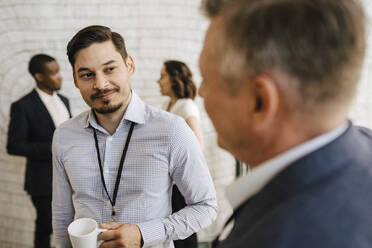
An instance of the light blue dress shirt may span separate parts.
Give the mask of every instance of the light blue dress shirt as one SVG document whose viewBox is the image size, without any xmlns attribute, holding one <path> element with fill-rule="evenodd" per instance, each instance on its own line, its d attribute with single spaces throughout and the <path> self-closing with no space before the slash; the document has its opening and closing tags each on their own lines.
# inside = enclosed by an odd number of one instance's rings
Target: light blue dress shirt
<svg viewBox="0 0 372 248">
<path fill-rule="evenodd" d="M 136 123 L 129 146 L 122 173 L 116 203 L 116 221 L 126 223 L 137 224 L 140 229 L 144 243 L 144 247 L 173 247 L 173 239 L 182 239 L 207 226 L 216 218 L 217 206 L 215 189 L 203 155 L 198 142 L 193 133 L 182 118 L 147 105 L 132 91 L 132 97 L 125 113 L 115 133 L 111 135 L 97 123 L 95 118 L 91 111 L 87 111 L 64 123 L 56 129 L 53 141 L 53 228 L 57 248 L 71 247 L 68 236 L 67 227 L 76 218 L 89 217 L 95 219 L 99 223 L 111 221 L 111 205 L 102 185 L 92 129 L 90 125 L 98 130 L 97 134 L 105 181 L 111 199 L 113 194 L 119 163 L 131 121 Z M 184 196 L 188 206 L 171 215 L 171 191 L 174 181 Z"/>
</svg>

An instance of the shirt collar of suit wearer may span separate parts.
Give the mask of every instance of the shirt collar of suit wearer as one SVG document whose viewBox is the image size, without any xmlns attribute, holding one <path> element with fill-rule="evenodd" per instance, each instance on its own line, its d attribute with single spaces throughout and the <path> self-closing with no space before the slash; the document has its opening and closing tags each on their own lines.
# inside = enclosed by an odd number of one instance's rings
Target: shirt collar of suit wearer
<svg viewBox="0 0 372 248">
<path fill-rule="evenodd" d="M 41 88 L 35 87 L 35 91 L 36 90 L 40 97 L 41 98 L 47 101 L 49 101 L 53 99 L 55 99 L 56 96 L 57 98 L 57 94 L 54 90 L 52 94 L 53 95 L 50 95 L 40 89 Z"/>
<path fill-rule="evenodd" d="M 125 113 L 119 125 L 119 127 L 123 125 L 124 122 L 129 122 L 127 121 L 133 122 L 139 124 L 144 124 L 145 122 L 145 105 L 144 103 L 135 92 L 133 89 L 131 91 L 132 93 L 130 101 L 128 105 Z M 85 128 L 88 128 L 90 125 L 96 129 L 103 131 L 103 128 L 99 126 L 97 122 L 94 114 L 92 110 L 91 110 L 88 115 L 87 122 L 86 120 Z"/>
<path fill-rule="evenodd" d="M 342 135 L 351 124 L 351 122 L 347 122 L 326 133 L 316 137 L 273 158 L 256 167 L 247 175 L 240 178 L 230 185 L 226 190 L 226 194 L 231 206 L 235 209 L 263 188 L 272 179 L 279 173 L 292 163 L 297 160 L 330 143 L 337 138 Z"/>
</svg>

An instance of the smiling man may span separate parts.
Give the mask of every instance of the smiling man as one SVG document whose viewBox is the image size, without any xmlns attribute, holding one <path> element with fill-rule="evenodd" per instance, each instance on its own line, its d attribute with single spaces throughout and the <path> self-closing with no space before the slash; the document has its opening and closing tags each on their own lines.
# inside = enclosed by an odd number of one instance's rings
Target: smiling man
<svg viewBox="0 0 372 248">
<path fill-rule="evenodd" d="M 132 57 L 127 54 L 123 37 L 104 26 L 90 26 L 79 31 L 68 44 L 67 53 L 73 69 L 74 81 L 84 100 L 92 108 L 63 125 L 56 131 L 53 142 L 54 173 L 53 178 L 53 224 L 57 247 L 71 247 L 66 228 L 75 218 L 88 217 L 93 218 L 108 230 L 99 236 L 105 241 L 100 247 L 173 247 L 172 240 L 185 238 L 213 221 L 217 211 L 215 190 L 198 141 L 183 119 L 146 105 L 131 88 L 130 80 L 135 71 L 135 65 Z M 187 206 L 176 213 L 171 214 L 171 194 L 174 181 L 186 199 Z"/>
</svg>

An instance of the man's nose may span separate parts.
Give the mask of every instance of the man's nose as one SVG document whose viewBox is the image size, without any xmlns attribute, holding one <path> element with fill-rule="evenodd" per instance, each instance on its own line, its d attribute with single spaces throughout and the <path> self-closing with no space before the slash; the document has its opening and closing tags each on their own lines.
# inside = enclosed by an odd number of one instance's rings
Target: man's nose
<svg viewBox="0 0 372 248">
<path fill-rule="evenodd" d="M 105 89 L 107 84 L 108 84 L 108 82 L 107 78 L 102 75 L 98 74 L 97 74 L 95 79 L 95 83 L 94 88 L 99 89 Z"/>
</svg>

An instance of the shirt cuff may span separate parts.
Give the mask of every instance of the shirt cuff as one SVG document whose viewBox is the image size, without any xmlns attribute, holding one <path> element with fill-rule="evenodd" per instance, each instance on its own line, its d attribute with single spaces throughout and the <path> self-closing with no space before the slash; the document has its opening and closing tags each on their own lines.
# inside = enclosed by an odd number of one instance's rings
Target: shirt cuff
<svg viewBox="0 0 372 248">
<path fill-rule="evenodd" d="M 143 242 L 143 246 L 144 248 L 155 244 L 164 242 L 166 239 L 165 229 L 164 225 L 161 220 L 162 219 L 156 219 L 147 222 L 139 223 L 136 225 L 139 227 L 142 237 Z"/>
</svg>

